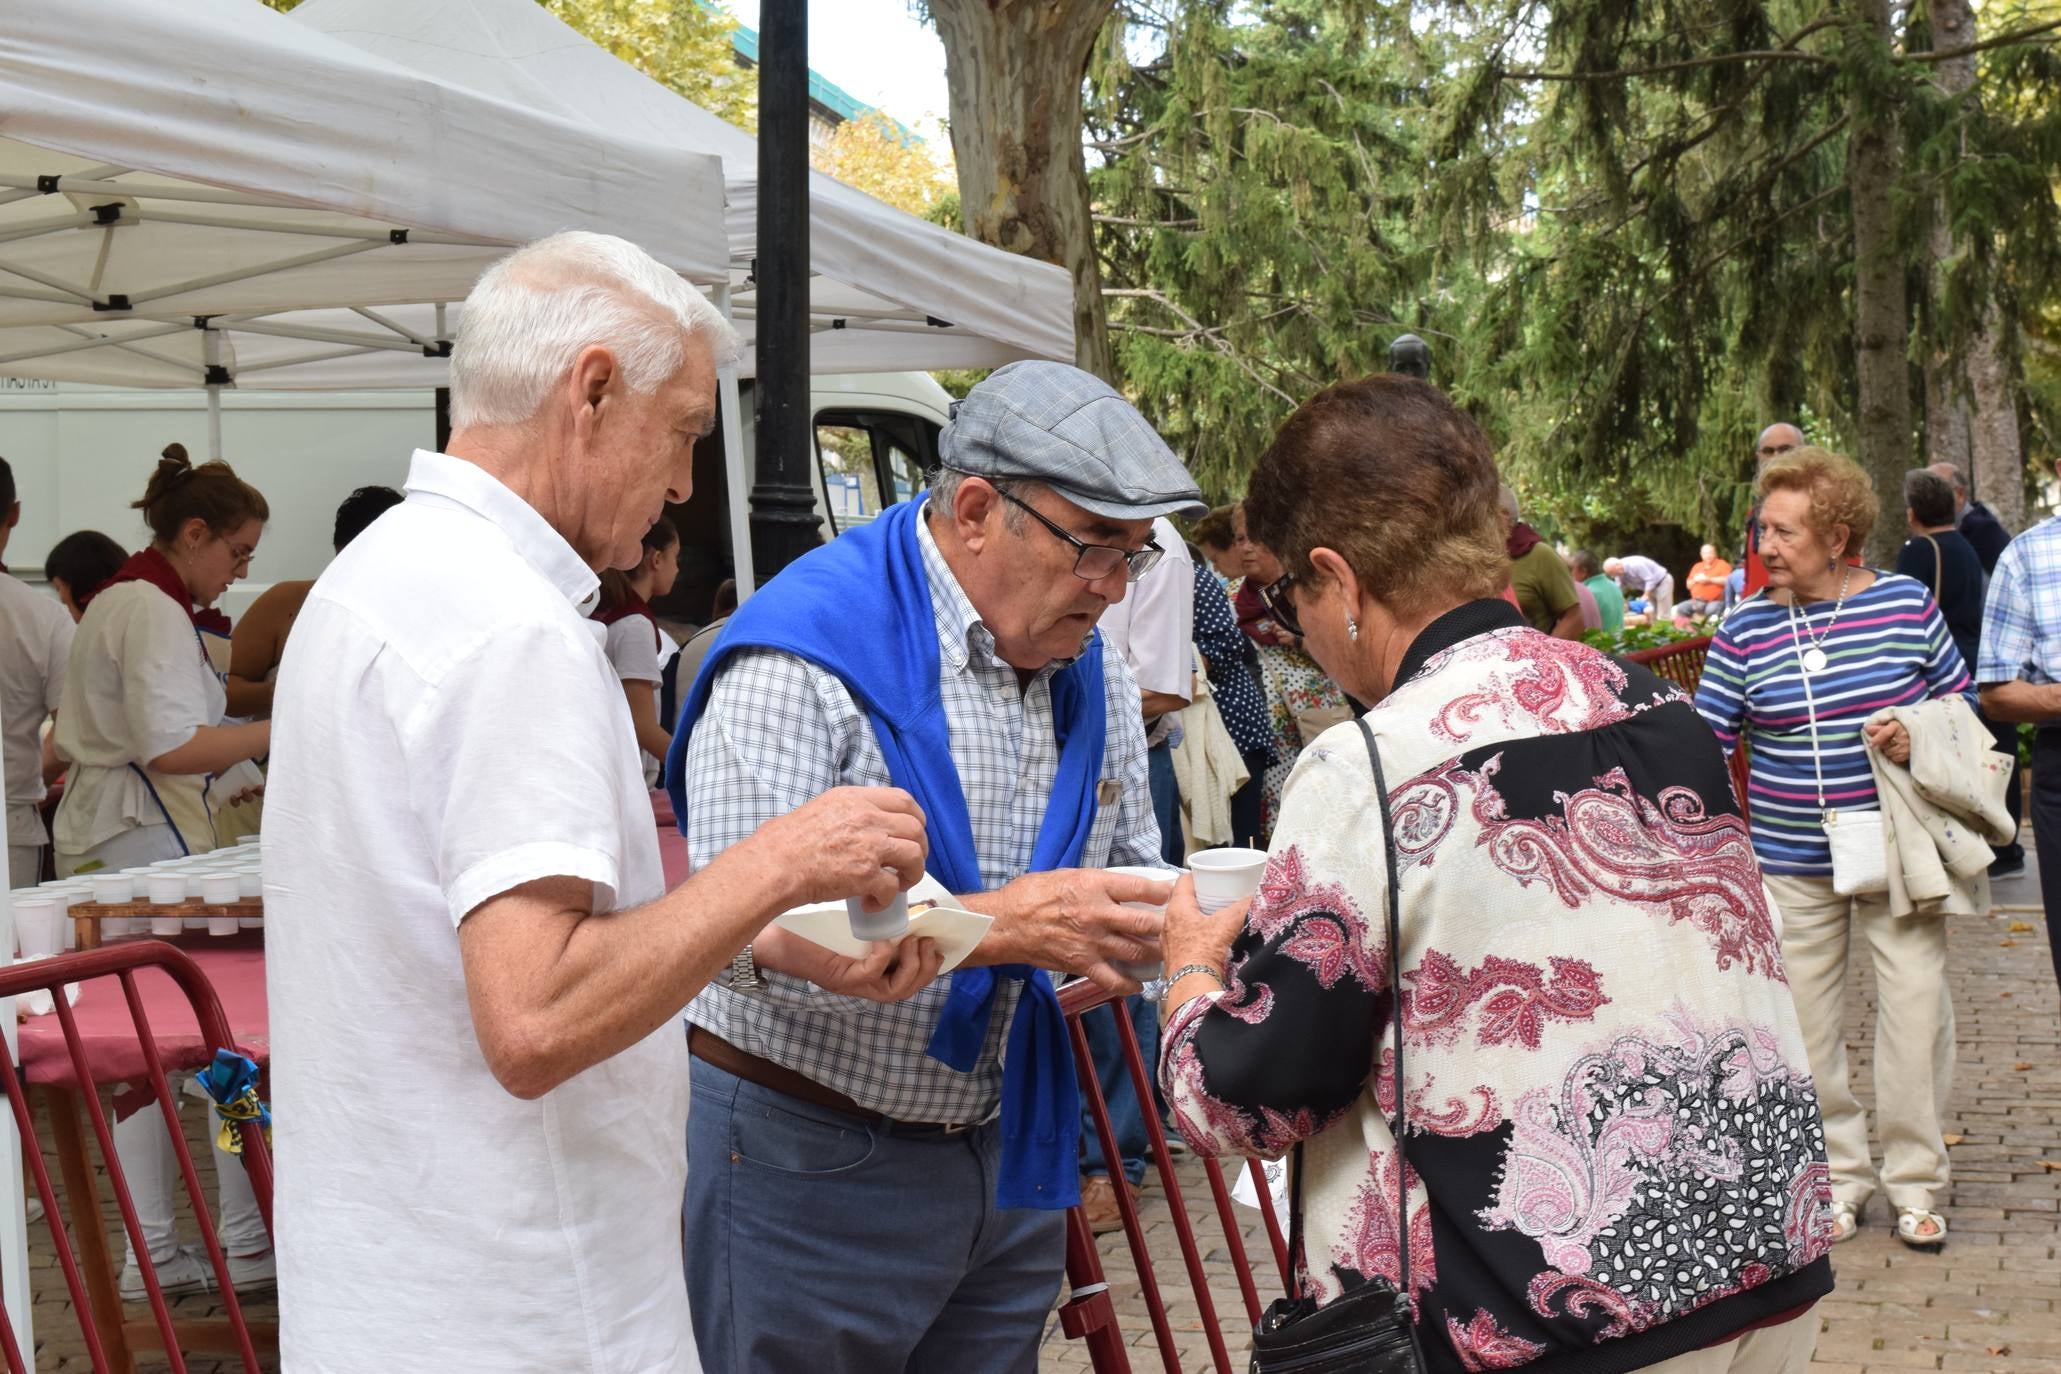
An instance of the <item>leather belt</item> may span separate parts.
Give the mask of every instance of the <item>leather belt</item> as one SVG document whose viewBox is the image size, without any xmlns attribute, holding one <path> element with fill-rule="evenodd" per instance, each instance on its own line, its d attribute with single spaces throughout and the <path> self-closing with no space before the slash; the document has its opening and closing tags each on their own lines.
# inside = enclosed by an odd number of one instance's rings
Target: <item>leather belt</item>
<svg viewBox="0 0 2061 1374">
<path fill-rule="evenodd" d="M 742 1080 L 783 1095 L 854 1118 L 875 1129 L 883 1129 L 899 1135 L 928 1135 L 955 1137 L 977 1128 L 980 1123 L 910 1123 L 867 1109 L 849 1097 L 784 1066 L 742 1050 L 704 1028 L 690 1023 L 688 1031 L 689 1054 Z"/>
</svg>

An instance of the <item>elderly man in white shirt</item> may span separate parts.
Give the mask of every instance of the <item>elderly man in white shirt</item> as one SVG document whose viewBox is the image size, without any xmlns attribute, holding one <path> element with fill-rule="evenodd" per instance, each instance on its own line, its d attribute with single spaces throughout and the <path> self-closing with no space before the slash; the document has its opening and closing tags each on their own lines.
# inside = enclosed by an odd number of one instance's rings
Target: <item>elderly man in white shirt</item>
<svg viewBox="0 0 2061 1374">
<path fill-rule="evenodd" d="M 669 893 L 664 891 L 653 815 L 620 685 L 581 612 L 597 590 L 596 569 L 632 567 L 665 502 L 688 497 L 693 447 L 715 421 L 714 371 L 736 338 L 696 291 L 630 243 L 571 232 L 527 246 L 488 271 L 469 297 L 451 368 L 453 431 L 446 453 L 415 453 L 404 500 L 342 553 L 315 586 L 297 622 L 279 677 L 264 849 L 278 1182 L 276 1208 L 283 1367 L 295 1370 L 698 1371 L 680 1259 L 687 1050 L 680 1010 L 750 938 L 761 963 L 862 998 L 905 998 L 937 972 L 930 941 L 882 944 L 863 962 L 761 931 L 793 905 L 858 895 L 877 908 L 920 877 L 926 856 L 921 812 L 896 790 L 842 788 L 769 822 Z"/>
<path fill-rule="evenodd" d="M 5 574 L 4 564 L 0 564 L 0 748 L 4 761 L 9 887 L 18 888 L 37 883 L 48 838 L 39 810 L 55 757 L 47 756 L 40 729 L 58 706 L 74 629 L 73 620 L 58 601 Z M 0 558 L 4 558 L 7 545 L 22 513 L 10 464 L 0 458 Z"/>
<path fill-rule="evenodd" d="M 1621 557 L 1606 559 L 1604 573 L 1619 582 L 1628 598 L 1642 596 L 1646 598 L 1655 623 L 1663 623 L 1671 618 L 1675 585 L 1673 575 L 1660 563 L 1642 555 L 1628 554 Z"/>
</svg>

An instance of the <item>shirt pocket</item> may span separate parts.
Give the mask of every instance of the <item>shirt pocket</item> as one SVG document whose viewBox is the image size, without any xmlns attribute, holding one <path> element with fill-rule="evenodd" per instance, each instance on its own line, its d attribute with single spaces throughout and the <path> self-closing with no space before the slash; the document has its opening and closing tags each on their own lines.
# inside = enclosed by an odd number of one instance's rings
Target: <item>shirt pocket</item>
<svg viewBox="0 0 2061 1374">
<path fill-rule="evenodd" d="M 1081 863 L 1085 867 L 1103 867 L 1109 864 L 1124 800 L 1118 779 L 1105 777 L 1098 781 L 1096 796 L 1098 802 L 1096 815 L 1083 851 Z M 1101 800 L 1113 794 L 1115 798 L 1106 802 Z"/>
</svg>

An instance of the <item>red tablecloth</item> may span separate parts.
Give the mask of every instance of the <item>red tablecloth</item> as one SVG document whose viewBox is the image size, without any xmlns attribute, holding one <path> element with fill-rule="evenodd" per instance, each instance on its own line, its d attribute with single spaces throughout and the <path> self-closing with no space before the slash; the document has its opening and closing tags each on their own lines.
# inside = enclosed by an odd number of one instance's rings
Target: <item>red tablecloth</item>
<svg viewBox="0 0 2061 1374">
<path fill-rule="evenodd" d="M 183 946 L 204 971 L 222 1004 L 239 1049 L 262 1064 L 269 1059 L 269 1026 L 261 932 L 251 931 L 215 942 L 192 941 Z M 72 1008 L 94 1082 L 108 1084 L 141 1079 L 146 1073 L 141 1047 L 117 978 L 105 976 L 80 985 L 80 998 Z M 197 1069 L 210 1061 L 217 1046 L 205 1044 L 185 993 L 160 969 L 138 969 L 135 979 L 163 1067 L 168 1071 Z M 20 1059 L 24 1078 L 31 1084 L 77 1087 L 77 1079 L 57 1017 L 53 1014 L 27 1019 L 19 1028 Z"/>
</svg>

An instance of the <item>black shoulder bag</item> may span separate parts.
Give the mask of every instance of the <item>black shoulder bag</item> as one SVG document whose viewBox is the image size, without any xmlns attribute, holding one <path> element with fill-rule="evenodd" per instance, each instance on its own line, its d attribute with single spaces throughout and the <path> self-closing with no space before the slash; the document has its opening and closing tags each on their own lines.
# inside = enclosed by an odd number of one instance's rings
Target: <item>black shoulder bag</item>
<svg viewBox="0 0 2061 1374">
<path fill-rule="evenodd" d="M 1394 1291 L 1370 1281 L 1319 1309 L 1313 1299 L 1291 1295 L 1273 1302 L 1254 1330 L 1249 1374 L 1421 1374 L 1423 1364 L 1411 1315 L 1406 1126 L 1406 1081 L 1404 1077 L 1400 971 L 1399 875 L 1382 766 L 1371 730 L 1362 719 L 1357 722 L 1371 760 L 1381 824 L 1388 883 L 1386 910 L 1390 962 L 1396 1102 L 1392 1126 L 1398 1158 L 1398 1213 L 1399 1287 Z M 1294 1146 L 1291 1186 L 1290 1264 L 1303 1257 L 1303 1145 Z M 1378 1044 L 1374 1051 L 1378 1076 Z"/>
</svg>

